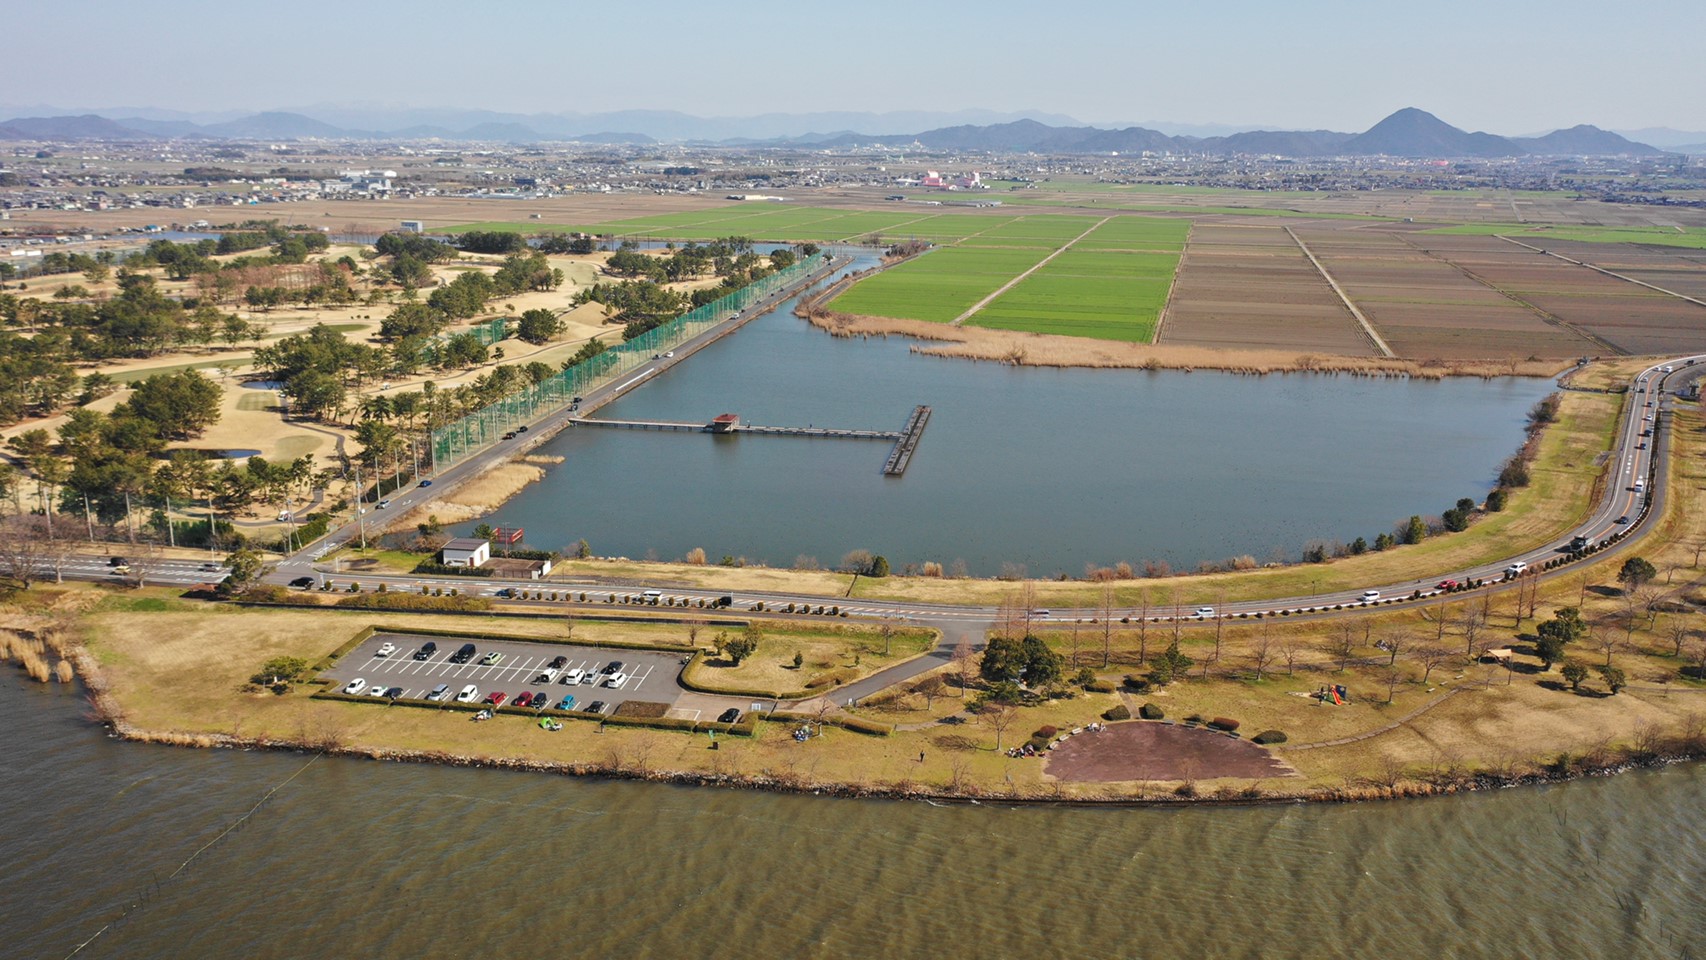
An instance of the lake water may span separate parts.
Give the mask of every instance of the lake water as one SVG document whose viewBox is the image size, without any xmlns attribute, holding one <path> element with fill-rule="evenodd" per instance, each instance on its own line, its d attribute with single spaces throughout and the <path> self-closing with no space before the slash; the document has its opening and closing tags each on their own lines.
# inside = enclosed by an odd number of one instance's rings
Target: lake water
<svg viewBox="0 0 1706 960">
<path fill-rule="evenodd" d="M 1240 555 L 1295 558 L 1309 540 L 1372 539 L 1413 514 L 1438 515 L 1461 497 L 1481 498 L 1491 488 L 1500 462 L 1521 444 L 1526 410 L 1554 387 L 1549 381 L 1517 378 L 1414 381 L 1311 375 L 1252 377 L 1215 373 L 1030 368 L 922 357 L 905 338 L 837 340 L 790 315 L 791 301 L 599 411 L 604 418 L 697 421 L 732 411 L 753 424 L 899 430 L 916 403 L 935 409 L 909 470 L 900 479 L 881 475 L 889 442 L 580 429 L 564 432 L 539 451 L 567 461 L 500 509 L 490 522 L 525 527 L 530 545 L 553 550 L 585 537 L 596 554 L 674 559 L 699 546 L 714 560 L 727 554 L 783 567 L 806 555 L 830 566 L 854 548 L 885 555 L 897 570 L 908 562 L 963 560 L 973 575 L 992 575 L 1015 563 L 1031 575 L 1082 574 L 1085 564 L 1165 560 L 1177 569 Z"/>
<path fill-rule="evenodd" d="M 0 672 L 0 712 L 9 774 L 0 784 L 0 853 L 7 870 L 0 924 L 5 957 L 60 958 L 113 922 L 78 958 L 492 957 L 833 958 L 940 956 L 1290 958 L 1697 958 L 1706 929 L 1699 890 L 1706 877 L 1706 768 L 1695 765 L 1560 786 L 1427 800 L 1360 805 L 1145 809 L 1024 808 L 842 800 L 351 760 L 315 760 L 304 754 L 190 750 L 119 743 L 82 719 L 76 690 L 32 684 L 11 668 Z M 277 786 L 253 817 L 168 877 Z"/>
</svg>

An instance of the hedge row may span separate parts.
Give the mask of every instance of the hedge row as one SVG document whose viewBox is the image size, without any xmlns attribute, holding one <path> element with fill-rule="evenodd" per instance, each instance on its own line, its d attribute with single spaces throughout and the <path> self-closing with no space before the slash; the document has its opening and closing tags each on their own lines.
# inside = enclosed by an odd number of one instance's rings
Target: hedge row
<svg viewBox="0 0 1706 960">
<path fill-rule="evenodd" d="M 394 634 L 434 637 L 445 637 L 472 640 L 504 641 L 569 645 L 611 649 L 642 650 L 652 650 L 679 654 L 690 650 L 685 645 L 677 646 L 662 644 L 518 635 L 488 631 L 447 629 L 443 628 L 376 624 L 370 629 Z"/>
<path fill-rule="evenodd" d="M 431 596 L 410 593 L 381 591 L 370 593 L 355 593 L 341 599 L 334 605 L 341 608 L 392 610 L 415 610 L 449 612 L 484 612 L 491 609 L 492 601 L 485 597 L 461 596 Z"/>
</svg>

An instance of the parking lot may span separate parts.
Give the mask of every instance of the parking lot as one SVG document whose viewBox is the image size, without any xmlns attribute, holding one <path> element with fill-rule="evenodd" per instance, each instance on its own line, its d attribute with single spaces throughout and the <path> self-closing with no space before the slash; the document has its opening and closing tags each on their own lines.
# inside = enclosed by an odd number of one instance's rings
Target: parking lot
<svg viewBox="0 0 1706 960">
<path fill-rule="evenodd" d="M 385 633 L 377 633 L 345 656 L 322 676 L 335 681 L 331 689 L 340 690 L 355 678 L 365 680 L 364 695 L 376 685 L 384 689 L 401 688 L 400 698 L 425 700 L 438 684 L 448 684 L 450 699 L 470 683 L 480 691 L 475 702 L 483 702 L 492 692 L 504 692 L 507 706 L 522 692 L 546 692 L 554 708 L 568 695 L 576 700 L 570 709 L 584 710 L 595 701 L 604 701 L 600 712 L 608 713 L 627 700 L 673 703 L 683 691 L 675 681 L 682 666 L 680 654 L 643 650 L 621 650 L 566 644 Z M 568 658 L 561 675 L 549 683 L 536 682 L 538 675 L 559 655 Z M 465 642 L 474 644 L 476 652 L 466 664 L 449 662 Z M 614 684 L 605 669 L 619 660 L 624 679 Z M 417 652 L 429 640 L 438 648 L 425 660 L 414 659 Z M 575 684 L 563 684 L 562 679 L 577 669 L 584 674 Z M 376 652 L 388 642 L 397 648 L 389 656 L 379 657 Z M 502 658 L 493 665 L 481 661 L 494 652 Z"/>
</svg>

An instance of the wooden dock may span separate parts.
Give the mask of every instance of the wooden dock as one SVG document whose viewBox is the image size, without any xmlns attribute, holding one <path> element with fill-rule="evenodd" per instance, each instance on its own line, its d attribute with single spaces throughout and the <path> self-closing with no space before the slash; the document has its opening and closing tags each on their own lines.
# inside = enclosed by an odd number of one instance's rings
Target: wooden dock
<svg viewBox="0 0 1706 960">
<path fill-rule="evenodd" d="M 883 474 L 887 476 L 900 476 L 904 474 L 931 415 L 931 406 L 920 405 L 915 408 L 884 465 Z"/>
<path fill-rule="evenodd" d="M 775 426 L 740 423 L 732 425 L 719 418 L 707 423 L 654 420 L 622 420 L 576 417 L 570 421 L 574 426 L 653 431 L 723 434 L 750 434 L 828 439 L 878 440 L 891 441 L 894 445 L 881 470 L 885 476 L 901 476 L 905 472 L 930 417 L 931 407 L 919 404 L 914 410 L 901 431 L 867 430 L 809 426 Z"/>
</svg>

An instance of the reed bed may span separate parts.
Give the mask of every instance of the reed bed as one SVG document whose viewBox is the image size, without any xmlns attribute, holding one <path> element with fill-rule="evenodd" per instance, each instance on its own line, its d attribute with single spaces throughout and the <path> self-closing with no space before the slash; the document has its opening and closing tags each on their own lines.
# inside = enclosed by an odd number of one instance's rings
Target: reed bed
<svg viewBox="0 0 1706 960">
<path fill-rule="evenodd" d="M 1463 359 L 1414 359 L 1332 355 L 1272 349 L 1222 349 L 1182 345 L 1129 343 L 1073 337 L 946 325 L 924 321 L 855 315 L 823 309 L 815 302 L 798 306 L 796 314 L 833 336 L 848 338 L 904 336 L 941 345 L 913 345 L 914 354 L 1026 366 L 1161 370 L 1209 370 L 1253 376 L 1304 372 L 1370 377 L 1436 380 L 1447 377 L 1554 376 L 1567 365 L 1567 361 L 1511 358 Z"/>
</svg>

